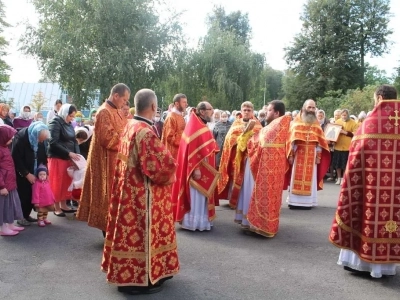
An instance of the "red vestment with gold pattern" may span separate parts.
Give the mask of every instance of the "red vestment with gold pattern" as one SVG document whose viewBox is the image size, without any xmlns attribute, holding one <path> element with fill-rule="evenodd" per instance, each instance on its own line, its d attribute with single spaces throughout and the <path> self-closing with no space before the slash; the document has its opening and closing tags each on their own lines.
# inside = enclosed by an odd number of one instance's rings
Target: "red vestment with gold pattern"
<svg viewBox="0 0 400 300">
<path fill-rule="evenodd" d="M 400 262 L 400 127 L 400 100 L 382 100 L 360 126 L 351 143 L 347 167 L 344 175 L 337 209 L 330 234 L 329 239 L 335 246 L 355 252 L 361 260 L 371 263 L 383 264 Z"/>
<path fill-rule="evenodd" d="M 116 162 L 115 178 L 113 184 L 108 223 L 101 267 L 103 271 L 107 273 L 107 281 L 118 286 L 148 286 L 149 282 L 153 284 L 161 279 L 178 273 L 179 265 L 171 199 L 171 185 L 175 179 L 176 164 L 174 158 L 158 138 L 149 124 L 143 121 L 138 121 L 136 116 L 134 120 L 129 120 L 122 137 Z"/>
<path fill-rule="evenodd" d="M 87 165 L 77 216 L 77 220 L 88 222 L 89 226 L 105 231 L 107 226 L 107 217 L 109 208 L 112 184 L 114 176 L 115 164 L 121 135 L 128 120 L 123 116 L 121 111 L 113 107 L 107 101 L 99 107 L 96 116 L 96 123 L 88 156 Z"/>
<path fill-rule="evenodd" d="M 181 137 L 186 125 L 185 120 L 180 112 L 176 111 L 171 111 L 168 115 L 164 123 L 162 132 L 160 132 L 161 136 L 161 140 L 163 144 L 167 147 L 170 152 L 175 159 L 177 158 Z"/>
<path fill-rule="evenodd" d="M 291 120 L 291 116 L 283 116 L 274 120 L 251 138 L 248 144 L 248 150 L 250 161 L 250 167 L 255 182 L 246 219 L 250 222 L 250 230 L 270 238 L 278 232 L 280 211 L 282 200 L 282 192 L 284 188 L 284 184 L 285 174 L 289 167 L 286 157 L 286 144 L 289 134 L 289 128 Z"/>
<path fill-rule="evenodd" d="M 238 155 L 238 139 L 244 135 L 244 131 L 248 123 L 241 118 L 240 119 L 236 119 L 230 128 L 226 136 L 222 152 L 219 170 L 221 176 L 218 182 L 218 191 L 220 199 L 228 197 L 230 187 L 232 186 L 232 192 L 229 201 L 230 208 L 236 208 L 240 192 L 244 177 L 245 165 L 245 161 L 248 155 L 247 148 Z M 258 133 L 262 128 L 261 123 L 255 118 L 252 119 L 256 122 L 250 134 Z"/>
<path fill-rule="evenodd" d="M 214 179 L 206 175 L 208 173 L 203 164 L 201 164 L 202 161 L 207 162 L 212 168 L 216 167 L 215 155 L 219 150 L 218 146 L 211 132 L 205 123 L 194 113 L 193 111 L 185 128 L 180 142 L 177 161 L 178 165 L 176 175 L 177 179 L 173 186 L 172 193 L 172 198 L 174 203 L 175 221 L 182 221 L 185 214 L 191 210 L 190 203 L 190 186 L 189 181 L 195 169 L 199 169 L 202 175 L 201 180 L 204 186 L 211 186 Z M 215 217 L 215 205 L 214 196 L 207 198 L 208 204 L 208 218 L 211 222 Z"/>
<path fill-rule="evenodd" d="M 286 145 L 286 152 L 289 157 L 291 155 L 296 156 L 297 161 L 296 165 L 290 167 L 286 175 L 285 190 L 291 181 L 291 176 L 294 176 L 293 183 L 291 187 L 291 193 L 303 196 L 310 196 L 311 194 L 313 176 L 317 176 L 317 190 L 323 190 L 323 179 L 329 167 L 331 156 L 327 141 L 319 123 L 317 120 L 312 124 L 306 123 L 302 120 L 301 114 L 299 114 L 290 126 L 290 135 Z M 317 174 L 313 174 L 313 170 L 316 156 L 315 152 L 318 145 L 321 149 L 321 155 L 320 162 L 317 166 Z M 296 145 L 296 150 L 293 154 L 293 145 Z M 292 168 L 294 168 L 294 172 L 292 172 Z"/>
</svg>

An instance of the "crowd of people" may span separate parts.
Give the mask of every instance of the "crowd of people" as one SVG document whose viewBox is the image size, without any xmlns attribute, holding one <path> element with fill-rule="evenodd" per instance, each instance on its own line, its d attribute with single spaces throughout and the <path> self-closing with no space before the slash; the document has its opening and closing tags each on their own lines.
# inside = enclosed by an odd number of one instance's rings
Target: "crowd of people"
<svg viewBox="0 0 400 300">
<path fill-rule="evenodd" d="M 85 124 L 75 106 L 57 101 L 46 125 L 39 114 L 31 121 L 29 107 L 25 106 L 13 121 L 7 115 L 9 108 L 1 103 L 0 115 L 4 124 L 0 125 L 0 214 L 1 236 L 15 236 L 33 221 L 41 227 L 51 224 L 47 217 L 49 211 L 60 217 L 76 212 L 76 218 L 102 231 L 105 238 L 101 268 L 107 275 L 107 281 L 118 286 L 120 292 L 131 294 L 155 293 L 163 289 L 163 283 L 179 272 L 175 227 L 176 221 L 184 229 L 194 231 L 211 230 L 217 217 L 215 207 L 226 199 L 233 211 L 232 219 L 245 230 L 272 239 L 278 232 L 283 190 L 288 190 L 287 204 L 290 209 L 308 210 L 318 205 L 317 191 L 323 188 L 324 180 L 333 181 L 340 187 L 339 202 L 329 238 L 333 244 L 341 248 L 338 264 L 353 272 L 368 272 L 374 277 L 395 274 L 395 265 L 398 261 L 400 226 L 400 191 L 396 184 L 400 180 L 399 133 L 400 106 L 394 86 L 382 85 L 375 92 L 375 107 L 367 114 L 362 111 L 357 119 L 346 109 L 336 110 L 330 120 L 311 98 L 307 100 L 299 111 L 287 112 L 283 101 L 273 100 L 257 112 L 250 101 L 243 102 L 239 111 L 217 110 L 206 100 L 190 108 L 185 94 L 176 94 L 163 122 L 155 93 L 148 89 L 139 90 L 134 96 L 134 111 L 129 108 L 130 88 L 121 83 L 114 86 L 105 102 L 89 116 L 91 124 Z M 32 209 L 37 211 L 37 219 L 30 216 Z M 70 199 L 79 200 L 74 207 Z"/>
</svg>

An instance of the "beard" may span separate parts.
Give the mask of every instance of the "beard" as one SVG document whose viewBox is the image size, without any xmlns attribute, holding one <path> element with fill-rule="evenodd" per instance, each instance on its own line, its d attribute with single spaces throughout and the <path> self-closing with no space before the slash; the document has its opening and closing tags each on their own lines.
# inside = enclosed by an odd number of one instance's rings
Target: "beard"
<svg viewBox="0 0 400 300">
<path fill-rule="evenodd" d="M 317 119 L 316 114 L 314 112 L 310 111 L 304 111 L 302 115 L 302 120 L 306 123 L 310 124 L 315 123 L 315 122 Z"/>
</svg>

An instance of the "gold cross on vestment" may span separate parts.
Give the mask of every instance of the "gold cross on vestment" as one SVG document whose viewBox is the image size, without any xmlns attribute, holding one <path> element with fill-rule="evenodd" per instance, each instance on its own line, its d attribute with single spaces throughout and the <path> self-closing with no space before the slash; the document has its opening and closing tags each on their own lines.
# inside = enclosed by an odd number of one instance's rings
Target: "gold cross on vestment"
<svg viewBox="0 0 400 300">
<path fill-rule="evenodd" d="M 395 112 L 395 116 L 389 116 L 389 120 L 393 120 L 393 119 L 395 120 L 395 124 L 394 124 L 396 127 L 399 126 L 398 120 L 400 119 L 400 116 L 398 116 L 399 111 L 397 110 L 393 111 Z"/>
</svg>

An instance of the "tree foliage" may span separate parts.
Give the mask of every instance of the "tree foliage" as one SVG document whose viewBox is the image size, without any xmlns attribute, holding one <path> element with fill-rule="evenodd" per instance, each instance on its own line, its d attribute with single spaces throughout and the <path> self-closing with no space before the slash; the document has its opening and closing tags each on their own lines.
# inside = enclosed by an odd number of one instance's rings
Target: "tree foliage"
<svg viewBox="0 0 400 300">
<path fill-rule="evenodd" d="M 238 11 L 227 14 L 223 8 L 215 7 L 213 12 L 208 18 L 208 32 L 199 42 L 197 50 L 181 51 L 171 76 L 160 84 L 165 92 L 168 99 L 172 99 L 173 94 L 179 91 L 184 91 L 189 98 L 190 105 L 195 106 L 201 99 L 207 99 L 216 107 L 228 109 L 237 109 L 243 101 L 249 100 L 259 107 L 262 103 L 265 79 L 262 75 L 265 63 L 264 55 L 251 51 L 250 46 L 251 28 L 249 24 L 248 15 Z"/>
<path fill-rule="evenodd" d="M 74 103 L 79 107 L 87 106 L 88 99 L 93 98 L 95 90 L 100 90 L 101 99 L 105 97 L 112 86 L 118 82 L 123 82 L 129 85 L 133 91 L 145 87 L 152 88 L 155 83 L 168 74 L 168 70 L 173 63 L 173 57 L 174 51 L 180 43 L 180 27 L 174 15 L 170 15 L 163 22 L 157 12 L 158 2 L 149 0 L 93 0 L 89 1 L 73 0 L 32 0 L 40 19 L 38 27 L 27 25 L 27 30 L 21 41 L 22 45 L 21 49 L 39 60 L 42 72 L 45 77 L 60 83 L 74 99 Z"/>
<path fill-rule="evenodd" d="M 285 92 L 290 101 L 295 101 L 293 95 L 297 90 L 298 99 L 321 98 L 328 91 L 346 90 L 364 86 L 366 69 L 364 58 L 367 54 L 378 56 L 387 51 L 390 44 L 388 37 L 392 32 L 388 27 L 390 13 L 389 0 L 309 0 L 305 6 L 301 19 L 303 24 L 301 33 L 295 37 L 292 45 L 285 49 L 287 62 L 294 78 L 289 78 L 289 82 L 285 86 Z M 297 106 L 301 102 L 296 102 Z"/>
<path fill-rule="evenodd" d="M 33 95 L 31 102 L 29 105 L 37 112 L 40 112 L 41 110 L 41 109 L 46 102 L 46 101 L 45 97 L 42 91 L 38 91 L 35 95 Z"/>
<path fill-rule="evenodd" d="M 6 48 L 8 44 L 8 43 L 5 38 L 1 35 L 3 33 L 4 29 L 5 28 L 10 26 L 5 20 L 4 5 L 2 0 L 0 0 L 0 98 L 2 96 L 2 92 L 4 89 L 1 83 L 8 82 L 9 80 L 9 75 L 8 73 L 11 69 L 9 65 L 3 60 L 3 57 L 6 56 Z"/>
</svg>

